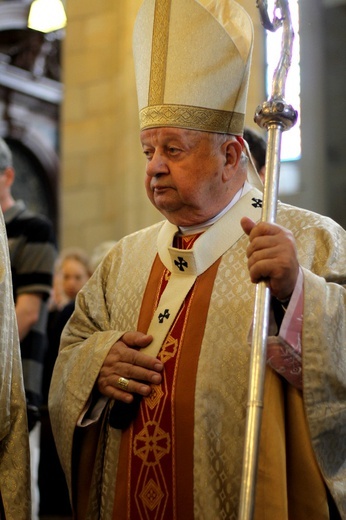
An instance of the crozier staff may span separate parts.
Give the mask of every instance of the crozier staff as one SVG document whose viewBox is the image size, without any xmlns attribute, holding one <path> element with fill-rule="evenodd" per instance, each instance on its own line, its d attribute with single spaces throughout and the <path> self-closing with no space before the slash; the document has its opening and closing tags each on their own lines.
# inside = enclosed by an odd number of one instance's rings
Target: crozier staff
<svg viewBox="0 0 346 520">
<path fill-rule="evenodd" d="M 54 435 L 69 484 L 76 518 L 125 519 L 233 519 L 237 517 L 244 436 L 251 331 L 255 284 L 265 277 L 270 284 L 272 315 L 269 340 L 255 517 L 283 520 L 328 519 L 336 507 L 345 518 L 346 506 L 344 463 L 346 458 L 344 405 L 346 397 L 345 347 L 345 232 L 334 221 L 316 214 L 279 203 L 276 224 L 259 223 L 262 197 L 261 184 L 247 154 L 242 138 L 252 43 L 252 26 L 249 17 L 236 2 L 182 0 L 161 1 L 145 0 L 138 14 L 133 36 L 142 147 L 147 159 L 145 183 L 149 198 L 166 220 L 124 238 L 115 245 L 77 297 L 76 309 L 64 332 L 50 391 L 50 406 Z"/>
</svg>

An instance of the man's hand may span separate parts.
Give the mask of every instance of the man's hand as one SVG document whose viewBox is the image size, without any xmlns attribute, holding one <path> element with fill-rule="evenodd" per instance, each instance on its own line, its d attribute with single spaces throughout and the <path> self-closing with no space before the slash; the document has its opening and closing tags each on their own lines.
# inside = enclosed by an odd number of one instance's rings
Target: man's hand
<svg viewBox="0 0 346 520">
<path fill-rule="evenodd" d="M 100 393 L 112 399 L 119 400 L 129 403 L 133 401 L 133 393 L 137 393 L 143 396 L 149 395 L 151 391 L 151 384 L 160 384 L 162 377 L 160 373 L 163 369 L 163 365 L 157 358 L 141 353 L 139 349 L 148 346 L 151 342 L 153 337 L 137 331 L 125 333 L 120 340 L 115 343 L 111 348 L 101 368 L 97 382 L 97 386 Z M 119 378 L 124 378 L 130 380 L 125 391 L 118 387 Z"/>
<path fill-rule="evenodd" d="M 245 217 L 241 219 L 241 224 L 244 231 L 249 237 L 250 243 L 247 249 L 248 265 L 251 280 L 254 284 L 264 280 L 268 282 L 272 295 L 282 301 L 287 299 L 291 296 L 296 284 L 299 271 L 299 266 L 294 238 L 290 231 L 276 224 L 272 224 L 263 222 L 256 224 L 249 218 Z"/>
</svg>

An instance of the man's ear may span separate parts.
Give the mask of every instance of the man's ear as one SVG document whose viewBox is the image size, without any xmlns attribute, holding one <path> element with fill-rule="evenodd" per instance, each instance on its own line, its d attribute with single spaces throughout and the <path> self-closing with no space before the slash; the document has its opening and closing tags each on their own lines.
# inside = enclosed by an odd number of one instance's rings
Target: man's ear
<svg viewBox="0 0 346 520">
<path fill-rule="evenodd" d="M 225 158 L 226 160 L 225 165 L 227 165 L 231 167 L 232 168 L 237 168 L 238 165 L 240 160 L 243 148 L 242 143 L 236 139 L 232 140 L 232 138 L 224 143 L 224 148 Z"/>
</svg>

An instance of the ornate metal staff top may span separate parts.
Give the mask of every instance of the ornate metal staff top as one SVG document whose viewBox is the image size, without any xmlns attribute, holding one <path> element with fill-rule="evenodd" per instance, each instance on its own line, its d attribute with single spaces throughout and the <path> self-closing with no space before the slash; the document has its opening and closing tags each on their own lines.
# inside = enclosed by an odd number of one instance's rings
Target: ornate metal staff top
<svg viewBox="0 0 346 520">
<path fill-rule="evenodd" d="M 257 0 L 257 6 L 260 12 L 262 24 L 268 30 L 275 31 L 282 26 L 282 35 L 281 56 L 273 77 L 271 98 L 256 109 L 255 121 L 260 127 L 265 128 L 268 132 L 266 164 L 262 216 L 262 221 L 274 223 L 276 218 L 280 163 L 281 140 L 282 132 L 289 129 L 297 122 L 297 112 L 285 102 L 284 97 L 286 80 L 291 61 L 294 35 L 288 3 L 288 0 L 276 0 L 275 5 L 273 22 L 268 16 L 266 0 Z M 263 281 L 257 284 L 254 313 L 253 336 L 251 354 L 244 453 L 239 512 L 238 520 L 252 520 L 254 511 L 257 470 L 263 402 L 264 384 L 266 365 L 266 348 L 268 333 L 270 298 L 270 291 L 267 282 Z"/>
<path fill-rule="evenodd" d="M 260 12 L 262 25 L 269 31 L 274 32 L 281 27 L 283 28 L 282 32 L 281 53 L 279 62 L 274 72 L 272 84 L 272 91 L 270 99 L 257 108 L 255 116 L 255 120 L 258 125 L 268 130 L 268 126 L 271 122 L 283 125 L 283 130 L 287 130 L 293 126 L 297 120 L 297 112 L 291 105 L 287 105 L 284 99 L 286 80 L 291 63 L 294 34 L 288 2 L 288 0 L 276 0 L 275 5 L 273 22 L 270 21 L 267 10 L 267 0 L 256 0 L 256 4 Z M 281 16 L 276 16 L 279 9 Z"/>
</svg>

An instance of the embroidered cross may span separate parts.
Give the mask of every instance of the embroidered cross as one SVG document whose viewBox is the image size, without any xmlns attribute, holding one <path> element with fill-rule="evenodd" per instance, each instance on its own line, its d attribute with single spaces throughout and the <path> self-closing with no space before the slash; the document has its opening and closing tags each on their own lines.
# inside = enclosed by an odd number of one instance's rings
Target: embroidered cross
<svg viewBox="0 0 346 520">
<path fill-rule="evenodd" d="M 253 207 L 258 208 L 262 208 L 262 200 L 254 197 L 253 196 L 252 201 L 254 201 L 254 203 L 252 205 Z"/>
<path fill-rule="evenodd" d="M 184 271 L 188 266 L 188 264 L 184 259 L 183 257 L 178 257 L 178 260 L 175 260 L 174 263 L 178 268 L 180 271 Z"/>
<path fill-rule="evenodd" d="M 160 313 L 158 317 L 159 323 L 163 323 L 164 319 L 168 319 L 170 316 L 169 309 L 165 309 L 164 314 Z"/>
</svg>

